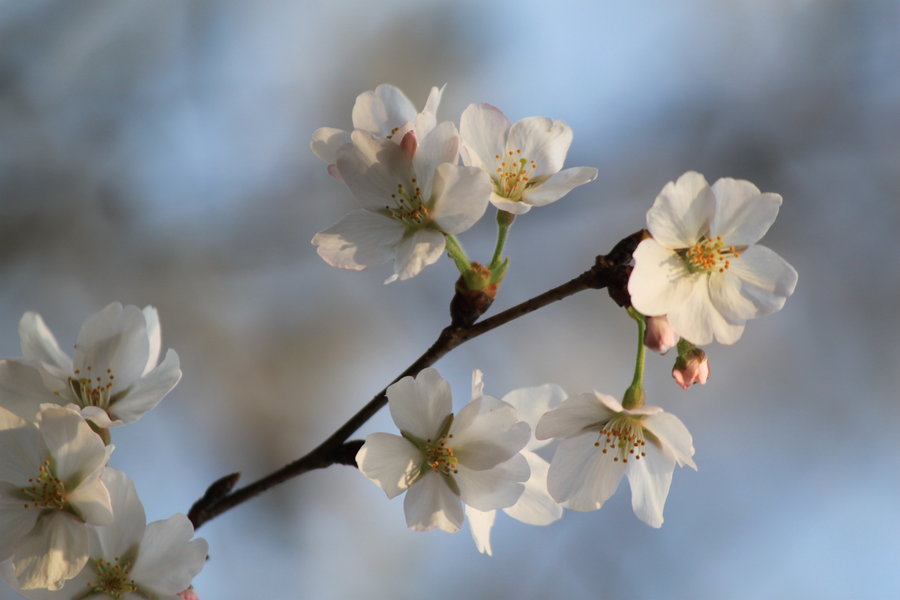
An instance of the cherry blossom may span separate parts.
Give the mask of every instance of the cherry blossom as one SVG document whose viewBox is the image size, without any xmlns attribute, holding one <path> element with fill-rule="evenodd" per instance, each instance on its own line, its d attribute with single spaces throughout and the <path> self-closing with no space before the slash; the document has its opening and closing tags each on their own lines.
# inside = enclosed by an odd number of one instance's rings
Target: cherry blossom
<svg viewBox="0 0 900 600">
<path fill-rule="evenodd" d="M 154 407 L 181 379 L 178 355 L 170 348 L 160 364 L 161 337 L 157 310 L 149 306 L 142 309 L 132 305 L 124 306 L 117 302 L 110 304 L 87 319 L 81 328 L 75 346 L 74 359 L 62 352 L 56 339 L 37 313 L 27 311 L 20 321 L 19 330 L 24 361 L 9 360 L 0 362 L 0 388 L 5 392 L 4 405 L 24 418 L 32 418 L 41 402 L 49 402 L 73 406 L 100 428 L 108 428 L 132 422 Z"/>
<path fill-rule="evenodd" d="M 113 515 L 109 492 L 100 478 L 114 447 L 105 446 L 78 411 L 52 404 L 44 404 L 33 423 L 23 419 L 0 407 L 0 501 L 0 561 L 11 559 L 9 567 L 23 589 L 44 588 L 56 589 L 79 572 L 88 560 L 89 541 L 88 525 L 105 525 L 112 521 Z"/>
<path fill-rule="evenodd" d="M 457 165 L 459 139 L 454 124 L 445 121 L 420 140 L 411 132 L 406 133 L 404 142 L 397 144 L 383 137 L 361 131 L 352 133 L 352 143 L 344 145 L 338 152 L 337 162 L 344 180 L 362 206 L 328 229 L 315 235 L 312 241 L 321 257 L 333 267 L 359 270 L 394 260 L 394 274 L 384 283 L 411 278 L 439 259 L 446 247 L 445 235 L 462 233 L 476 223 L 485 212 L 491 188 L 478 169 Z"/>
<path fill-rule="evenodd" d="M 58 590 L 29 590 L 22 592 L 29 600 L 134 599 L 183 600 L 192 580 L 204 566 L 208 549 L 207 542 L 201 538 L 193 539 L 194 531 L 190 521 L 180 513 L 167 519 L 147 524 L 144 509 L 131 480 L 121 471 L 107 467 L 102 479 L 109 491 L 116 520 L 108 525 L 90 528 L 90 557 L 82 571 Z M 13 586 L 17 583 L 7 572 L 6 577 Z"/>
<path fill-rule="evenodd" d="M 562 438 L 551 462 L 548 477 L 548 490 L 553 498 L 572 510 L 587 511 L 599 509 L 615 491 L 622 476 L 627 476 L 632 492 L 632 505 L 635 515 L 650 526 L 659 527 L 663 524 L 663 510 L 675 465 L 697 468 L 692 459 L 694 452 L 691 435 L 679 419 L 658 407 L 646 406 L 627 410 L 613 397 L 594 392 L 571 397 L 542 417 L 536 429 L 537 439 Z"/>
<path fill-rule="evenodd" d="M 529 117 L 512 124 L 500 110 L 490 104 L 472 104 L 463 112 L 460 122 L 460 134 L 463 140 L 462 156 L 464 164 L 481 168 L 489 175 L 493 189 L 490 200 L 498 209 L 515 214 L 524 214 L 533 207 L 547 205 L 561 198 L 574 188 L 594 180 L 597 176 L 597 168 L 578 167 L 561 170 L 573 137 L 571 128 L 563 122 L 543 117 Z"/>
<path fill-rule="evenodd" d="M 485 511 L 512 506 L 519 498 L 529 477 L 528 462 L 519 452 L 529 440 L 530 427 L 520 420 L 510 405 L 488 396 L 477 396 L 454 416 L 449 383 L 433 368 L 421 370 L 416 378 L 406 377 L 389 387 L 387 393 L 391 415 L 401 432 L 401 436 L 385 433 L 370 434 L 356 457 L 360 471 L 383 489 L 390 499 L 406 491 L 404 506 L 407 524 L 412 530 L 423 531 L 438 528 L 448 532 L 458 531 L 464 519 L 463 504 Z"/>
<path fill-rule="evenodd" d="M 797 271 L 777 254 L 764 246 L 754 245 L 767 231 L 776 218 L 782 199 L 778 194 L 762 193 L 749 181 L 724 178 L 709 186 L 701 173 L 687 172 L 675 182 L 669 182 L 663 189 L 646 215 L 651 238 L 641 242 L 634 253 L 635 266 L 627 285 L 634 308 L 648 316 L 666 315 L 670 324 L 680 336 L 697 345 L 706 345 L 715 339 L 724 344 L 732 344 L 741 337 L 747 320 L 780 310 L 797 285 Z"/>
</svg>

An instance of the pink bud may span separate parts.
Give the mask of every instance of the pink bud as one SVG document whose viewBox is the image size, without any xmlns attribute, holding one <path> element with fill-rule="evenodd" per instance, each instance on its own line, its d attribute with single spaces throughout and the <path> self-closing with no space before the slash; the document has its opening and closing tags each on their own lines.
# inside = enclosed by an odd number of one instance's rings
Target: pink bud
<svg viewBox="0 0 900 600">
<path fill-rule="evenodd" d="M 678 341 L 678 336 L 669 323 L 665 315 L 660 316 L 652 316 L 646 318 L 646 329 L 644 339 L 644 345 L 651 350 L 660 354 L 666 354 Z"/>
<path fill-rule="evenodd" d="M 195 592 L 193 587 L 189 587 L 189 588 L 177 594 L 177 596 L 183 600 L 199 600 L 199 596 Z"/>
<path fill-rule="evenodd" d="M 672 372 L 673 377 L 678 385 L 685 390 L 691 387 L 694 383 L 705 384 L 710 374 L 710 369 L 708 359 L 703 351 L 698 348 L 693 350 L 686 360 L 681 358 L 677 359 Z"/>
<path fill-rule="evenodd" d="M 411 158 L 414 156 L 418 146 L 418 142 L 414 131 L 410 129 L 402 138 L 400 144 L 401 149 Z"/>
</svg>

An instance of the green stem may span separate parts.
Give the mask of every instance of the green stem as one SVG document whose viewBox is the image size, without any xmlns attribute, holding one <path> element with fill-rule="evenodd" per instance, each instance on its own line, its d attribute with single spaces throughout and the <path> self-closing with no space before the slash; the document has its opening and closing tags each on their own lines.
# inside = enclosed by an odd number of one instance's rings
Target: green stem
<svg viewBox="0 0 900 600">
<path fill-rule="evenodd" d="M 495 248 L 489 267 L 492 271 L 499 267 L 502 259 L 502 255 L 509 229 L 514 220 L 516 215 L 502 210 L 498 210 L 496 218 L 498 226 L 497 240 Z"/>
<path fill-rule="evenodd" d="M 450 257 L 455 263 L 460 274 L 464 275 L 471 270 L 471 264 L 465 252 L 454 235 L 445 233 L 446 245 L 446 249 Z"/>
<path fill-rule="evenodd" d="M 646 328 L 645 318 L 632 307 L 628 307 L 628 314 L 637 322 L 638 326 L 637 352 L 633 379 L 631 385 L 626 391 L 623 400 L 623 407 L 627 409 L 639 408 L 644 402 L 644 393 L 642 385 L 645 361 L 645 352 L 644 339 Z"/>
</svg>

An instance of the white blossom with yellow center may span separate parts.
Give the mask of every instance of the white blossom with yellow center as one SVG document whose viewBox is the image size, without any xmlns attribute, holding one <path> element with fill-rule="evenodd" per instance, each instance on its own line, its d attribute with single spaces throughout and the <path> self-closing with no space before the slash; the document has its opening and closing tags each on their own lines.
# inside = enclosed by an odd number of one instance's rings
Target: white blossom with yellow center
<svg viewBox="0 0 900 600">
<path fill-rule="evenodd" d="M 88 525 L 105 525 L 112 521 L 113 515 L 109 493 L 100 478 L 113 447 L 105 446 L 78 411 L 52 404 L 43 404 L 34 424 L 0 407 L 0 499 L 0 562 L 11 559 L 7 566 L 21 587 L 57 589 L 81 570 L 88 558 Z"/>
<path fill-rule="evenodd" d="M 647 214 L 648 229 L 652 238 L 641 242 L 634 253 L 635 264 L 628 286 L 634 308 L 647 316 L 667 316 L 669 323 L 680 336 L 697 345 L 709 344 L 714 338 L 721 343 L 732 344 L 740 338 L 747 320 L 780 310 L 787 298 L 793 293 L 797 280 L 797 271 L 772 250 L 755 244 L 767 231 L 777 216 L 782 200 L 778 194 L 762 193 L 749 181 L 722 178 L 710 187 L 701 173 L 689 172 L 664 187 Z"/>
<path fill-rule="evenodd" d="M 361 205 L 333 226 L 315 235 L 312 241 L 321 257 L 330 265 L 344 269 L 360 270 L 394 260 L 394 273 L 385 283 L 412 278 L 425 267 L 437 261 L 444 252 L 446 245 L 445 234 L 459 234 L 474 225 L 486 211 L 491 188 L 479 169 L 457 165 L 459 140 L 455 125 L 444 121 L 422 139 L 417 138 L 415 132 L 407 132 L 399 145 L 384 137 L 357 130 L 352 135 L 352 143 L 346 144 L 338 151 L 336 159 L 344 181 Z"/>
<path fill-rule="evenodd" d="M 694 452 L 691 435 L 679 419 L 658 407 L 646 406 L 630 410 L 625 408 L 613 397 L 593 392 L 572 397 L 544 415 L 536 427 L 536 439 L 562 438 L 550 464 L 547 485 L 551 496 L 572 510 L 587 511 L 599 509 L 615 491 L 623 474 L 628 478 L 632 494 L 632 505 L 635 515 L 650 526 L 660 527 L 663 522 L 663 511 L 675 465 L 697 468 L 692 459 Z"/>
<path fill-rule="evenodd" d="M 115 520 L 107 525 L 94 527 L 89 530 L 89 558 L 81 571 L 58 590 L 22 590 L 22 594 L 30 600 L 135 600 L 140 599 L 177 600 L 179 593 L 186 589 L 205 564 L 208 548 L 206 541 L 200 538 L 192 539 L 194 531 L 190 521 L 180 513 L 167 519 L 147 524 L 144 510 L 133 483 L 123 472 L 113 468 L 107 468 L 101 478 L 109 491 Z M 17 583 L 11 573 L 2 573 L 9 583 L 15 587 Z"/>
<path fill-rule="evenodd" d="M 543 117 L 529 117 L 512 124 L 500 110 L 490 104 L 472 104 L 462 114 L 460 122 L 460 134 L 463 140 L 462 156 L 464 164 L 481 168 L 489 175 L 493 188 L 491 202 L 499 209 L 515 214 L 524 214 L 533 207 L 547 205 L 561 198 L 574 188 L 594 180 L 598 174 L 596 168 L 578 167 L 561 170 L 573 137 L 571 128 L 563 122 Z"/>
<path fill-rule="evenodd" d="M 513 506 L 519 498 L 529 477 L 528 462 L 519 454 L 530 438 L 530 427 L 519 420 L 512 406 L 489 396 L 477 396 L 454 416 L 449 383 L 433 368 L 422 370 L 416 378 L 406 377 L 389 387 L 387 393 L 391 415 L 401 432 L 400 436 L 384 433 L 369 435 L 356 457 L 360 471 L 383 489 L 390 499 L 406 491 L 404 506 L 407 524 L 413 530 L 421 531 L 439 528 L 448 532 L 458 531 L 464 519 L 463 504 L 485 511 Z"/>
<path fill-rule="evenodd" d="M 100 428 L 108 428 L 132 422 L 157 405 L 181 378 L 179 359 L 174 350 L 167 350 L 164 360 L 160 363 L 161 336 L 157 310 L 152 307 L 139 308 L 114 302 L 92 315 L 84 323 L 76 340 L 74 359 L 63 353 L 56 339 L 38 313 L 26 312 L 20 321 L 19 332 L 24 360 L 0 360 L 0 376 L 5 392 L 3 405 L 24 418 L 33 420 L 40 404 L 50 402 L 73 407 Z"/>
</svg>

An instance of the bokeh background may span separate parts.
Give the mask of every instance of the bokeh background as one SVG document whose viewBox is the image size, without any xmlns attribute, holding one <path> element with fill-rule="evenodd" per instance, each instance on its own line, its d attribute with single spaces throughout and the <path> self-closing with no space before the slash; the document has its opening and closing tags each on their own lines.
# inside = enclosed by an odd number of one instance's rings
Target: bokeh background
<svg viewBox="0 0 900 600">
<path fill-rule="evenodd" d="M 382 286 L 389 267 L 356 273 L 333 269 L 318 258 L 308 240 L 354 206 L 350 194 L 308 150 L 309 134 L 322 124 L 348 128 L 355 95 L 382 82 L 396 83 L 421 107 L 431 85 L 448 84 L 438 117 L 454 121 L 470 102 L 491 102 L 515 119 L 538 114 L 568 121 L 576 133 L 567 164 L 599 167 L 598 180 L 515 222 L 507 248 L 513 264 L 494 308 L 500 310 L 579 274 L 619 239 L 643 226 L 645 213 L 664 184 L 687 170 L 744 178 L 785 197 L 782 213 L 764 241 L 800 271 L 798 289 L 781 313 L 749 324 L 740 344 L 708 347 L 713 373 L 708 385 L 683 392 L 669 378 L 672 357 L 648 357 L 648 400 L 678 414 L 694 434 L 698 470 L 676 472 L 661 530 L 650 529 L 632 515 L 626 486 L 598 513 L 572 514 L 544 529 L 498 517 L 492 559 L 477 554 L 467 532 L 416 534 L 405 529 L 401 499 L 387 501 L 380 489 L 347 466 L 308 474 L 212 521 L 199 531 L 210 543 L 210 561 L 194 583 L 203 600 L 388 598 L 825 599 L 900 598 L 900 319 L 900 4 L 893 0 L 688 0 L 516 2 L 326 2 L 32 0 L 0 3 L 0 356 L 19 356 L 16 323 L 25 310 L 39 310 L 65 347 L 71 347 L 83 319 L 112 300 L 159 307 L 165 344 L 180 354 L 185 378 L 154 412 L 116 434 L 113 463 L 134 478 L 151 520 L 186 511 L 216 477 L 239 470 L 249 482 L 310 450 L 417 356 L 445 324 L 455 270 L 446 259 L 410 281 Z M 497 396 L 518 387 L 556 381 L 572 394 L 593 389 L 620 395 L 630 380 L 634 333 L 630 320 L 601 291 L 578 295 L 460 347 L 436 365 L 453 385 L 457 408 L 467 401 L 471 369 L 484 369 L 487 392 Z M 473 258 L 487 260 L 494 239 L 490 216 L 460 238 Z M 394 430 L 385 412 L 360 431 Z"/>
</svg>

